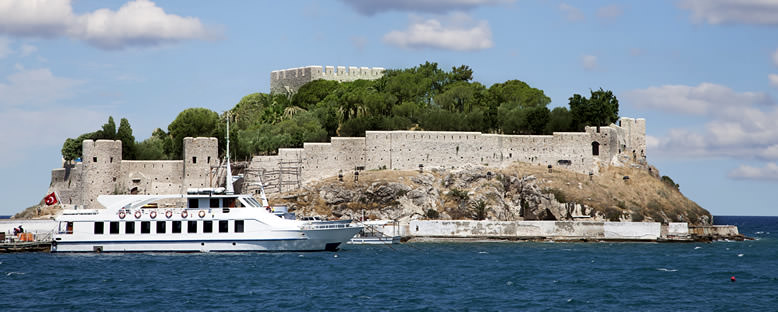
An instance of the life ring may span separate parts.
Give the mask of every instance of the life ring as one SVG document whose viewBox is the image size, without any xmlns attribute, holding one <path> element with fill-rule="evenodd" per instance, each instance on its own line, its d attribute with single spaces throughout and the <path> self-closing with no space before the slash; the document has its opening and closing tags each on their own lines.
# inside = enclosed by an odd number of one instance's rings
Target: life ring
<svg viewBox="0 0 778 312">
<path fill-rule="evenodd" d="M 141 211 L 139 210 L 135 212 L 134 215 L 136 219 L 139 219 L 142 215 Z"/>
<path fill-rule="evenodd" d="M 183 210 L 181 214 L 182 218 L 187 218 L 188 216 L 188 212 L 185 210 Z"/>
<path fill-rule="evenodd" d="M 167 210 L 165 214 L 166 218 L 171 218 L 173 214 L 171 210 Z"/>
<path fill-rule="evenodd" d="M 157 213 L 156 211 L 155 211 L 151 211 L 149 214 L 150 218 L 154 219 L 155 217 L 156 219 Z"/>
<path fill-rule="evenodd" d="M 126 214 L 124 210 L 120 210 L 118 214 L 118 215 L 120 219 L 124 219 L 126 216 Z"/>
<path fill-rule="evenodd" d="M 203 210 L 201 210 L 198 212 L 198 216 L 201 218 L 204 218 L 206 214 L 207 213 Z"/>
</svg>

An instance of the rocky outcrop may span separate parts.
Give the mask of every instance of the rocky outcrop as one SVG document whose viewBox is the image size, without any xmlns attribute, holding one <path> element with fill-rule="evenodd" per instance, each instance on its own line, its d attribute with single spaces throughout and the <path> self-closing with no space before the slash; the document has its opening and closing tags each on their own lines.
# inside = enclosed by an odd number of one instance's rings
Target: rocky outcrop
<svg viewBox="0 0 778 312">
<path fill-rule="evenodd" d="M 359 182 L 339 182 L 333 178 L 310 184 L 295 194 L 283 194 L 272 200 L 277 204 L 285 204 L 302 215 L 316 215 L 333 218 L 360 218 L 363 212 L 368 218 L 406 221 L 415 219 L 472 220 L 561 220 L 610 221 L 656 221 L 666 223 L 676 221 L 705 225 L 710 223 L 710 214 L 686 198 L 675 189 L 663 184 L 654 169 L 618 168 L 618 172 L 605 171 L 596 177 L 560 170 L 549 172 L 543 167 L 531 165 L 517 165 L 503 170 L 477 166 L 460 169 L 437 169 L 424 172 L 383 170 L 362 172 Z M 631 175 L 630 179 L 622 178 Z"/>
</svg>

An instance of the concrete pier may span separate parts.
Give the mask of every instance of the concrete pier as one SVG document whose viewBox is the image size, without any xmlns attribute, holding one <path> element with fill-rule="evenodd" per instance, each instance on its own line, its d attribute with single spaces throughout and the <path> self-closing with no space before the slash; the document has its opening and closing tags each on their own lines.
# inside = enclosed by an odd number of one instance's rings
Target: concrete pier
<svg viewBox="0 0 778 312">
<path fill-rule="evenodd" d="M 556 241 L 628 241 L 673 242 L 708 241 L 725 239 L 736 240 L 742 240 L 747 238 L 739 233 L 736 226 L 690 226 L 682 222 L 663 225 L 657 222 L 603 222 L 581 221 L 486 221 L 464 220 L 413 220 L 399 225 L 399 235 L 403 236 L 405 241 L 449 241 L 506 240 Z"/>
</svg>

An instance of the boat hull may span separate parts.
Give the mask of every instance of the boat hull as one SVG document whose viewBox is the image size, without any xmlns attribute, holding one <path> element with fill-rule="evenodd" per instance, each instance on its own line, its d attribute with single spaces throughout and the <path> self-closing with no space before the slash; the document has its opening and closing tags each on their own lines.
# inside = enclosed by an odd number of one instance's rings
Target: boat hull
<svg viewBox="0 0 778 312">
<path fill-rule="evenodd" d="M 362 229 L 354 226 L 346 228 L 318 230 L 300 230 L 304 235 L 296 235 L 285 238 L 274 238 L 262 239 L 240 238 L 231 239 L 227 238 L 211 239 L 206 238 L 181 240 L 124 240 L 120 241 L 114 240 L 60 240 L 53 244 L 51 251 L 59 253 L 70 252 L 96 252 L 100 253 L 107 252 L 281 252 L 304 251 L 335 251 Z"/>
</svg>

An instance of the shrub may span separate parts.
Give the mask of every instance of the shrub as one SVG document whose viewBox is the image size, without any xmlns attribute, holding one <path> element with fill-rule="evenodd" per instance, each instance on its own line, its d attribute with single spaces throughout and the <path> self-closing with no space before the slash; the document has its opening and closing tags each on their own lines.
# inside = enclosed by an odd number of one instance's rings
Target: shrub
<svg viewBox="0 0 778 312">
<path fill-rule="evenodd" d="M 438 211 L 434 209 L 428 209 L 425 214 L 425 217 L 428 219 L 438 219 L 440 215 Z"/>
<path fill-rule="evenodd" d="M 667 185 L 676 189 L 679 189 L 680 186 L 673 181 L 670 177 L 665 175 L 661 177 L 661 181 Z"/>
<path fill-rule="evenodd" d="M 615 221 L 613 222 L 620 221 L 620 220 L 622 213 L 623 212 L 619 209 L 614 207 L 607 207 L 604 212 L 605 216 L 609 221 Z"/>
<path fill-rule="evenodd" d="M 485 220 L 486 218 L 487 213 L 486 204 L 483 200 L 479 200 L 475 205 L 472 212 L 472 218 L 475 220 Z"/>
<path fill-rule="evenodd" d="M 469 198 L 468 192 L 466 191 L 460 190 L 456 188 L 452 189 L 448 192 L 448 195 L 455 198 L 459 200 L 468 200 Z"/>
<path fill-rule="evenodd" d="M 553 194 L 556 200 L 561 203 L 567 203 L 568 201 L 565 193 L 561 190 L 552 188 L 552 189 L 547 190 L 549 191 L 549 193 Z"/>
</svg>

